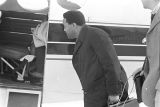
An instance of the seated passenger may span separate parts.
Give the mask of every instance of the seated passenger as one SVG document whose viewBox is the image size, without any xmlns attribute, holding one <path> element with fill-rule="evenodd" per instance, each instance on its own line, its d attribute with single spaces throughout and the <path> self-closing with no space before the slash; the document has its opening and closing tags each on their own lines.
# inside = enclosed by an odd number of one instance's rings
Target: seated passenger
<svg viewBox="0 0 160 107">
<path fill-rule="evenodd" d="M 34 79 L 31 79 L 31 82 L 35 84 L 39 85 L 43 83 L 44 65 L 45 53 L 47 43 L 48 33 L 48 25 L 49 25 L 47 20 L 49 19 L 47 18 L 40 24 L 38 24 L 36 28 L 31 28 L 31 30 L 33 34 L 33 44 L 35 48 L 35 52 L 31 53 L 34 55 L 28 55 L 23 58 L 25 58 L 31 60 L 29 61 L 33 61 L 30 63 L 36 67 L 32 67 L 35 69 L 30 70 L 29 75 Z M 34 57 L 35 55 L 35 59 Z"/>
</svg>

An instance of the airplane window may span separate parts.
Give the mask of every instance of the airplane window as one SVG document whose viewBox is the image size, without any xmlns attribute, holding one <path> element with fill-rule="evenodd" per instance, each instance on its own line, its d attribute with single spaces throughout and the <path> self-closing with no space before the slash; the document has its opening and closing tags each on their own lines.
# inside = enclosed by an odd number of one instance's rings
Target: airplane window
<svg viewBox="0 0 160 107">
<path fill-rule="evenodd" d="M 142 43 L 142 39 L 145 37 L 146 33 L 148 30 L 148 28 L 144 28 L 128 27 L 122 27 L 106 26 L 92 25 L 90 26 L 96 27 L 102 29 L 106 32 L 109 33 L 112 40 L 115 45 L 115 46 L 116 50 L 118 55 L 123 56 L 127 55 L 126 56 L 130 55 L 131 56 L 137 55 L 141 56 L 144 55 L 145 49 L 145 47 L 137 47 L 137 46 L 130 48 L 132 47 L 122 46 L 116 46 L 116 44 L 124 44 L 129 45 L 134 44 L 143 45 Z M 49 31 L 48 36 L 47 54 L 62 55 L 72 55 L 74 50 L 74 45 L 75 40 L 69 40 L 66 35 L 63 29 L 63 25 L 62 24 L 54 23 L 50 23 Z M 142 51 L 140 51 L 135 53 L 134 51 L 138 49 Z M 130 51 L 126 53 L 125 49 L 126 50 L 130 50 Z M 123 50 L 125 51 L 122 51 Z"/>
<path fill-rule="evenodd" d="M 28 10 L 32 10 L 33 11 L 45 9 L 48 7 L 48 0 L 17 0 L 18 3 L 24 8 Z"/>
<path fill-rule="evenodd" d="M 5 0 L 0 0 L 0 5 L 1 5 L 5 2 L 7 1 Z"/>
</svg>

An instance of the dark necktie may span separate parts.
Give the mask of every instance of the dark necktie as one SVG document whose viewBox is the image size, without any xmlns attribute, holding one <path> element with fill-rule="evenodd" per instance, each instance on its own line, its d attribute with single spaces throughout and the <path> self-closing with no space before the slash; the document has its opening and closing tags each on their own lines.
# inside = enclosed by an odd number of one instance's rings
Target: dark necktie
<svg viewBox="0 0 160 107">
<path fill-rule="evenodd" d="M 151 14 L 151 22 L 152 22 L 155 15 L 156 14 Z"/>
</svg>

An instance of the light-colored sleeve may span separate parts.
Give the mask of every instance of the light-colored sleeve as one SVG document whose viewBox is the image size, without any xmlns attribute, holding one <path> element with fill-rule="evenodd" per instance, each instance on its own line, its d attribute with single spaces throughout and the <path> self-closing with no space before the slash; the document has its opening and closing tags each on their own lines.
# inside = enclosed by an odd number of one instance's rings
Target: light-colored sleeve
<svg viewBox="0 0 160 107">
<path fill-rule="evenodd" d="M 42 42 L 46 45 L 47 43 L 48 37 L 48 33 L 49 25 L 48 21 L 46 21 L 44 22 L 39 25 L 36 26 L 38 27 L 36 27 L 34 32 L 33 35 L 36 39 Z"/>
<path fill-rule="evenodd" d="M 45 45 L 47 43 L 48 35 L 48 31 L 49 25 L 47 21 L 45 22 L 43 22 L 40 26 L 39 31 L 40 29 L 39 34 L 40 32 L 39 37 L 40 40 L 45 42 Z"/>
</svg>

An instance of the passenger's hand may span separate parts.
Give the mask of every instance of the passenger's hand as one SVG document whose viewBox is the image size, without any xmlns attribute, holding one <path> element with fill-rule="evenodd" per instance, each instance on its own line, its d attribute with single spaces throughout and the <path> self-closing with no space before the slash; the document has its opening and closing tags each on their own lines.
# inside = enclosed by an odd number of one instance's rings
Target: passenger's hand
<svg viewBox="0 0 160 107">
<path fill-rule="evenodd" d="M 146 38 L 143 38 L 142 43 L 145 44 L 146 44 Z"/>
<path fill-rule="evenodd" d="M 32 60 L 36 57 L 33 55 L 27 55 L 23 57 L 19 60 L 22 61 L 25 59 L 29 62 L 34 61 Z"/>
<path fill-rule="evenodd" d="M 110 106 L 111 105 L 117 103 L 118 103 L 119 99 L 119 95 L 110 95 L 108 98 Z"/>
</svg>

